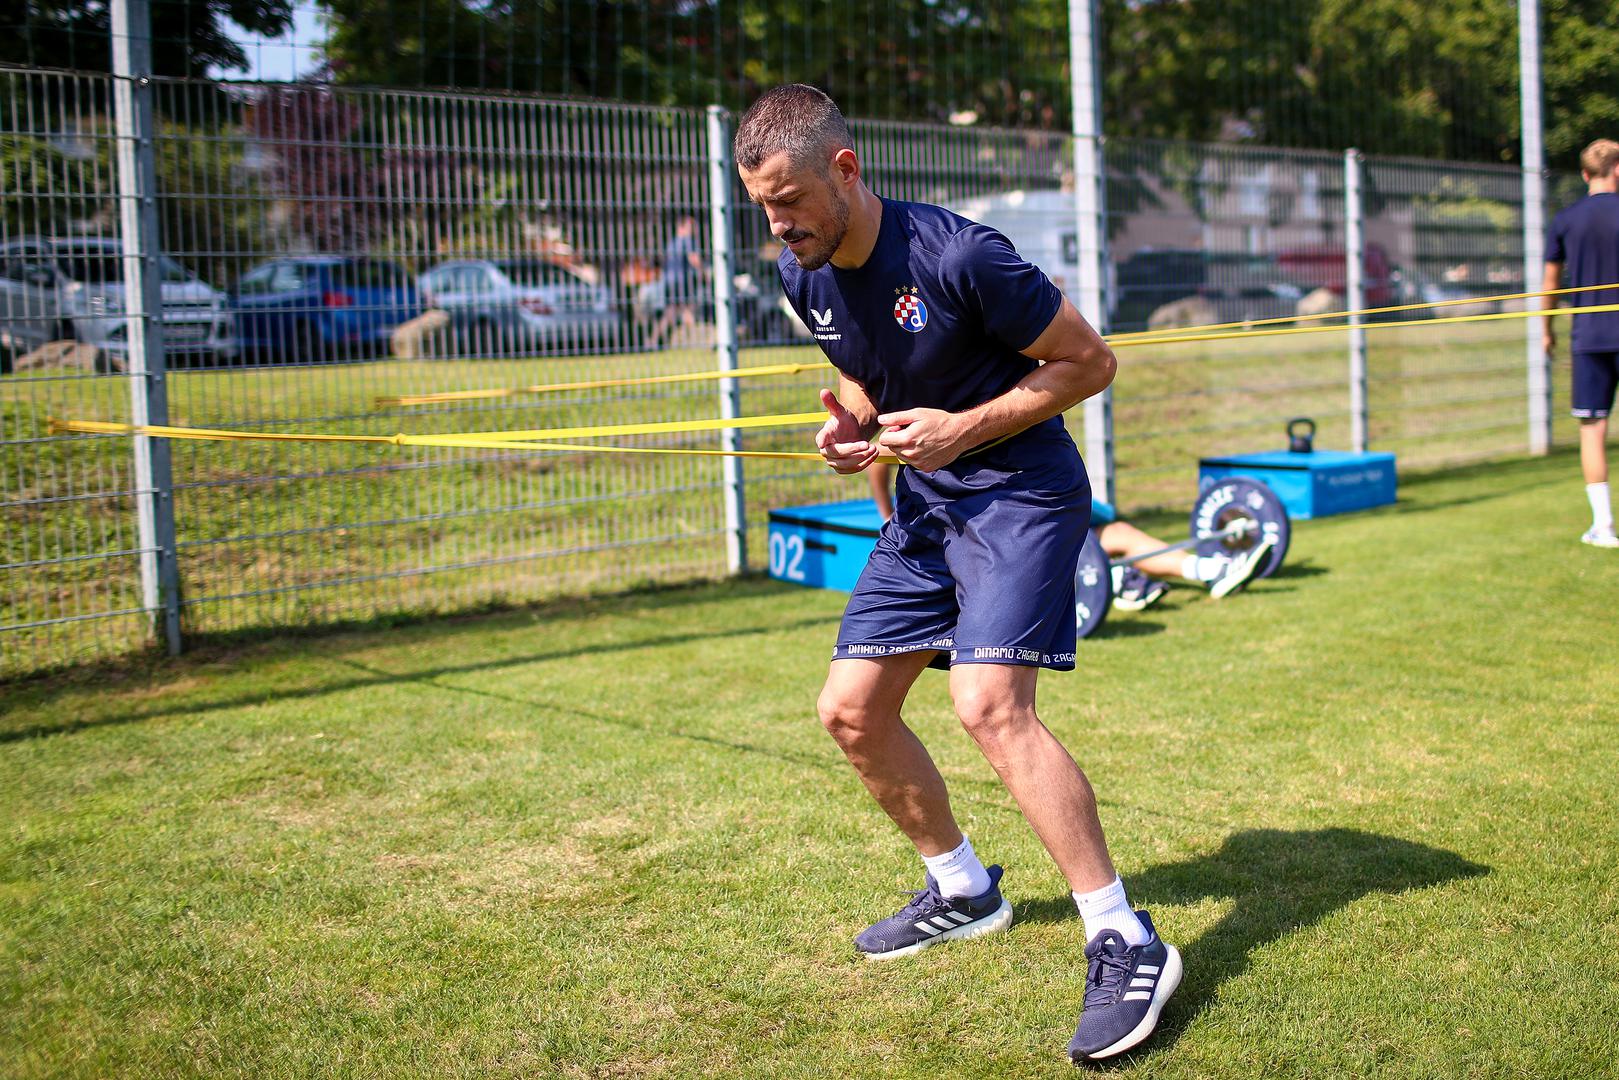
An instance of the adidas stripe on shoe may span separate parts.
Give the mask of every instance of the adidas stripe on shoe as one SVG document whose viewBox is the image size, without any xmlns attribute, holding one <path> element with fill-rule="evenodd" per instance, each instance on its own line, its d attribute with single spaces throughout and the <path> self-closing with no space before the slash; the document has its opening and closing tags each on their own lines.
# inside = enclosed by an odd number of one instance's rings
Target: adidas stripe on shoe
<svg viewBox="0 0 1619 1080">
<path fill-rule="evenodd" d="M 1073 1062 L 1106 1059 L 1124 1052 L 1146 1040 L 1156 1028 L 1162 1008 L 1179 985 L 1182 975 L 1182 963 L 1178 950 L 1160 939 L 1146 911 L 1137 911 L 1137 916 L 1151 936 L 1145 944 L 1131 947 L 1114 931 L 1101 931 L 1085 948 L 1088 967 L 1083 1012 L 1075 1035 L 1068 1048 Z"/>
<path fill-rule="evenodd" d="M 948 898 L 941 895 L 932 876 L 928 875 L 925 888 L 912 894 L 912 900 L 897 913 L 869 927 L 855 938 L 855 947 L 869 959 L 880 960 L 910 955 L 943 941 L 965 939 L 1004 930 L 1013 920 L 1012 908 L 1000 894 L 998 886 L 1003 873 L 1002 867 L 995 865 L 986 868 L 990 878 L 990 888 L 980 896 L 968 898 Z"/>
</svg>

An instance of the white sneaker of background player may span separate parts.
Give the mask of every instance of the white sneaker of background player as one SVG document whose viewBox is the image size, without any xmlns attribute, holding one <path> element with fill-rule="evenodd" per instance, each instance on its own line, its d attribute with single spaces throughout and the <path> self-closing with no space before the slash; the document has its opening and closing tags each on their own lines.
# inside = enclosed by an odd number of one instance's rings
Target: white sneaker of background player
<svg viewBox="0 0 1619 1080">
<path fill-rule="evenodd" d="M 1594 526 L 1584 533 L 1581 538 L 1582 543 L 1601 548 L 1619 548 L 1619 539 L 1612 526 L 1602 530 Z"/>
<path fill-rule="evenodd" d="M 1253 548 L 1235 555 L 1225 573 L 1210 586 L 1210 597 L 1217 599 L 1224 597 L 1248 584 L 1264 564 L 1275 542 L 1271 537 L 1265 537 Z"/>
</svg>

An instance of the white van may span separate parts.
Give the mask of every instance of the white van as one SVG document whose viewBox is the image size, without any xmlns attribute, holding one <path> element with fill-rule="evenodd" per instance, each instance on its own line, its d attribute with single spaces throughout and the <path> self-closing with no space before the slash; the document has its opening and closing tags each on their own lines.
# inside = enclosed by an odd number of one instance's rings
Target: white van
<svg viewBox="0 0 1619 1080">
<path fill-rule="evenodd" d="M 1016 190 L 974 199 L 949 208 L 960 215 L 995 229 L 1007 237 L 1022 256 L 1041 269 L 1078 307 L 1079 253 L 1075 200 L 1071 192 L 1050 190 L 1034 191 Z"/>
</svg>

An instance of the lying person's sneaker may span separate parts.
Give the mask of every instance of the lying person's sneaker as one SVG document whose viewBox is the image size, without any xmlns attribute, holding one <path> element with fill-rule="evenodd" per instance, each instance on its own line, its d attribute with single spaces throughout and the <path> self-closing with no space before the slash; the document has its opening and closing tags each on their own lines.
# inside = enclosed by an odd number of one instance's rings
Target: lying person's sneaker
<svg viewBox="0 0 1619 1080">
<path fill-rule="evenodd" d="M 1217 600 L 1247 586 L 1263 567 L 1274 544 L 1274 538 L 1264 537 L 1252 548 L 1233 556 L 1224 573 L 1210 585 L 1210 595 Z"/>
<path fill-rule="evenodd" d="M 1594 526 L 1581 536 L 1581 543 L 1602 548 L 1619 548 L 1619 538 L 1612 527 L 1601 529 Z"/>
<path fill-rule="evenodd" d="M 1137 916 L 1151 937 L 1144 945 L 1129 947 L 1116 931 L 1103 930 L 1084 948 L 1088 966 L 1083 1012 L 1075 1035 L 1069 1045 L 1069 1056 L 1075 1062 L 1105 1059 L 1127 1051 L 1144 1041 L 1154 1031 L 1163 1007 L 1178 986 L 1182 975 L 1182 961 L 1176 948 L 1160 940 L 1146 911 L 1137 911 Z"/>
<path fill-rule="evenodd" d="M 912 894 L 912 900 L 896 914 L 869 927 L 855 938 L 855 945 L 868 959 L 877 960 L 906 956 L 943 941 L 972 938 L 1002 930 L 1009 926 L 1013 918 L 1012 907 L 1001 896 L 998 886 L 1003 873 L 1002 867 L 993 865 L 986 868 L 990 879 L 989 889 L 975 898 L 946 898 L 939 893 L 935 879 L 928 874 L 925 889 Z"/>
<path fill-rule="evenodd" d="M 1114 608 L 1123 611 L 1137 611 L 1146 609 L 1162 598 L 1168 590 L 1167 584 L 1151 577 L 1133 567 L 1125 567 L 1117 588 L 1113 604 Z"/>
</svg>

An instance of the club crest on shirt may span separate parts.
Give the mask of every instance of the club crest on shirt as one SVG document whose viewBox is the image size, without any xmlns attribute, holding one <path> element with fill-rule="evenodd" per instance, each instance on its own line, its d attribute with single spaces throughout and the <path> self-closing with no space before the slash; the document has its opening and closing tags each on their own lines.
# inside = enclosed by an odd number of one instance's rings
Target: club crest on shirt
<svg viewBox="0 0 1619 1080">
<path fill-rule="evenodd" d="M 928 309 L 916 291 L 914 285 L 895 290 L 901 293 L 893 308 L 894 317 L 901 327 L 911 333 L 918 333 L 925 328 L 928 320 Z"/>
</svg>

